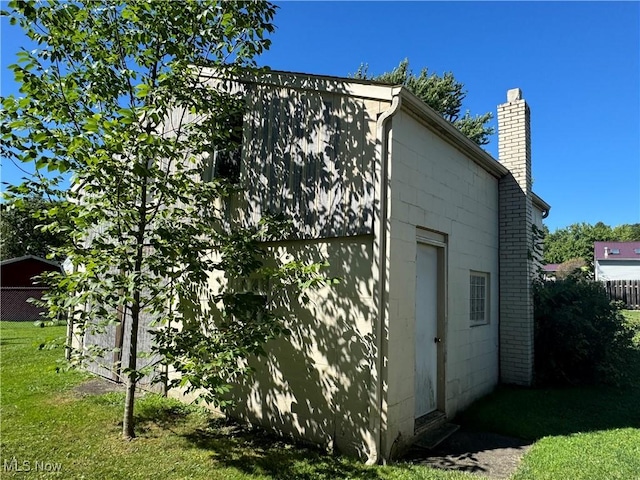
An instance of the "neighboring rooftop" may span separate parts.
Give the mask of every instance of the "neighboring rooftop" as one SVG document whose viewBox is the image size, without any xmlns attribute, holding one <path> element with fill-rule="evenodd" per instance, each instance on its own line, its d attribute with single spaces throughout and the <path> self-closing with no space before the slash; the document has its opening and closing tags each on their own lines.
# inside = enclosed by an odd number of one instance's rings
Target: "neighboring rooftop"
<svg viewBox="0 0 640 480">
<path fill-rule="evenodd" d="M 640 241 L 632 242 L 621 242 L 606 241 L 602 242 L 594 242 L 594 255 L 596 260 L 627 260 L 631 259 L 640 261 Z"/>
</svg>

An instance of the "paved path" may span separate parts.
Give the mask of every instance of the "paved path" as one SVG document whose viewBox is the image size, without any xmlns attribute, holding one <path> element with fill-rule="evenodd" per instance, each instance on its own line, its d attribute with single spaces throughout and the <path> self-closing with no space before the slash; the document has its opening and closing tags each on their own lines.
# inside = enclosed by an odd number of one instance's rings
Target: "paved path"
<svg viewBox="0 0 640 480">
<path fill-rule="evenodd" d="M 492 479 L 505 479 L 510 477 L 516 470 L 523 456 L 531 446 L 532 442 L 490 433 L 480 432 L 469 432 L 460 430 L 433 449 L 427 450 L 414 446 L 403 459 L 412 463 L 450 470 L 456 470 L 476 473 Z"/>
</svg>

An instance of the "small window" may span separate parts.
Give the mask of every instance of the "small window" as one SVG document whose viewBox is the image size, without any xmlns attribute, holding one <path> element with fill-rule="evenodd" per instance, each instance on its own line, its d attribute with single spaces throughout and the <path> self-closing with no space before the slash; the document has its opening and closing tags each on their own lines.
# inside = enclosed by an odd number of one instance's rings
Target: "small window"
<svg viewBox="0 0 640 480">
<path fill-rule="evenodd" d="M 635 249 L 634 250 L 635 253 L 640 255 L 640 248 L 637 248 Z"/>
<path fill-rule="evenodd" d="M 243 128 L 243 116 L 241 111 L 233 114 L 225 121 L 223 121 L 221 126 L 225 131 L 223 135 L 224 139 L 214 146 L 213 150 L 205 162 L 201 176 L 202 180 L 206 182 L 217 178 L 226 180 L 232 183 L 238 183 L 240 178 L 240 168 L 242 152 Z"/>
<path fill-rule="evenodd" d="M 489 274 L 482 272 L 471 272 L 470 277 L 470 321 L 472 325 L 481 325 L 489 323 L 489 307 L 488 303 L 489 299 L 488 291 L 489 287 Z"/>
<path fill-rule="evenodd" d="M 620 253 L 620 250 L 617 248 L 613 248 L 610 250 L 610 254 L 617 255 L 621 254 Z"/>
</svg>

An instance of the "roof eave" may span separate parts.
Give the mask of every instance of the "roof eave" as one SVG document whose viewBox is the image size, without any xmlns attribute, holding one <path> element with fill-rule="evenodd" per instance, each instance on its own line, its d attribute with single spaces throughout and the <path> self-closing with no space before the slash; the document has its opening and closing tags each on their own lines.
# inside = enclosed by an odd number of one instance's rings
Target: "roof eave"
<svg viewBox="0 0 640 480">
<path fill-rule="evenodd" d="M 24 256 L 7 259 L 0 261 L 0 266 L 8 265 L 14 263 L 30 259 L 39 261 L 56 267 L 61 268 L 61 264 L 53 261 L 51 261 L 41 257 L 33 255 L 24 255 Z"/>
<path fill-rule="evenodd" d="M 397 86 L 393 88 L 394 95 L 400 95 L 403 106 L 423 120 L 432 130 L 450 143 L 488 172 L 497 178 L 501 178 L 509 173 L 509 170 L 501 164 L 489 154 L 463 134 L 449 122 L 433 109 L 427 105 L 413 93 L 403 86 Z"/>
</svg>

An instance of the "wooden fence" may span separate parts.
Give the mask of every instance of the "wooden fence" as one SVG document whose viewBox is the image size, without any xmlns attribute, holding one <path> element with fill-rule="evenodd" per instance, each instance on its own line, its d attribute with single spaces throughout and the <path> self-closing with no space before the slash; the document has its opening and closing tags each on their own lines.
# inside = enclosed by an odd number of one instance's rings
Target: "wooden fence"
<svg viewBox="0 0 640 480">
<path fill-rule="evenodd" d="M 624 302 L 627 309 L 640 309 L 640 280 L 613 280 L 605 282 L 605 287 L 608 295 L 611 300 L 620 300 Z"/>
</svg>

